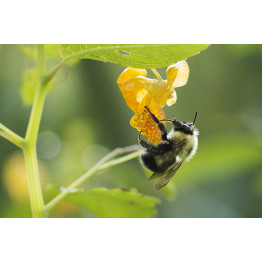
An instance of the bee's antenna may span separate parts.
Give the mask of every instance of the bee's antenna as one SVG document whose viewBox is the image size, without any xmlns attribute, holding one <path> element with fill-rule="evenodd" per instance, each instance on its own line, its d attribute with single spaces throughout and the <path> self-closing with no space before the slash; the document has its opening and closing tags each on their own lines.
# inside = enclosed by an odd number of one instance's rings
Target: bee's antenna
<svg viewBox="0 0 262 262">
<path fill-rule="evenodd" d="M 194 126 L 195 122 L 197 116 L 197 112 L 196 112 L 193 123 Z"/>
</svg>

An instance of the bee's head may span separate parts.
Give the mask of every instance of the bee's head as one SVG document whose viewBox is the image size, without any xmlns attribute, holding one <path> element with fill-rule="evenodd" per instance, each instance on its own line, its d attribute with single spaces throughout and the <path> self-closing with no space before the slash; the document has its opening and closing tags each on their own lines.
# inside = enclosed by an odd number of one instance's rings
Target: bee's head
<svg viewBox="0 0 262 262">
<path fill-rule="evenodd" d="M 194 121 L 191 123 L 182 122 L 178 120 L 174 117 L 173 116 L 173 120 L 165 120 L 163 121 L 168 121 L 172 123 L 174 126 L 174 131 L 178 131 L 182 132 L 186 134 L 190 134 L 193 135 L 195 121 L 197 116 L 197 111 L 194 118 Z"/>
<path fill-rule="evenodd" d="M 186 134 L 190 134 L 193 135 L 193 131 L 194 125 L 189 123 L 179 121 L 179 120 L 174 119 L 172 122 L 174 126 L 174 131 L 179 131 Z"/>
</svg>

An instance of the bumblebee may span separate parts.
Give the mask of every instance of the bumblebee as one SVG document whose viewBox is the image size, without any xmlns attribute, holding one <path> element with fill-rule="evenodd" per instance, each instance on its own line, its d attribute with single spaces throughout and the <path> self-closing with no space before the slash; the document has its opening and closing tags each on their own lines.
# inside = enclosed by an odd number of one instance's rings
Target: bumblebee
<svg viewBox="0 0 262 262">
<path fill-rule="evenodd" d="M 150 144 L 140 138 L 141 132 L 139 134 L 139 144 L 146 149 L 141 155 L 142 162 L 146 168 L 154 172 L 148 181 L 159 179 L 158 180 L 155 185 L 155 189 L 158 190 L 167 185 L 168 183 L 178 170 L 184 161 L 188 161 L 195 155 L 198 145 L 198 138 L 199 132 L 195 126 L 195 122 L 197 115 L 197 111 L 192 123 L 181 122 L 173 117 L 173 120 L 164 119 L 158 120 L 156 116 L 146 107 L 155 123 L 157 124 L 161 132 L 162 138 L 162 142 L 157 145 Z M 167 135 L 167 130 L 162 122 L 163 121 L 171 122 L 173 124 L 173 128 Z"/>
</svg>

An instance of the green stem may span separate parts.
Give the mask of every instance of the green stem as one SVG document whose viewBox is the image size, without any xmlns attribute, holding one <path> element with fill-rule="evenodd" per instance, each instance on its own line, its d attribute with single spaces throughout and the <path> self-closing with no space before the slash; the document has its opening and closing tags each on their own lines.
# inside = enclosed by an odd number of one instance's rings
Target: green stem
<svg viewBox="0 0 262 262">
<path fill-rule="evenodd" d="M 26 134 L 25 142 L 24 147 L 24 154 L 27 170 L 30 200 L 33 217 L 44 217 L 44 203 L 42 194 L 42 190 L 40 181 L 36 151 L 36 146 L 37 136 L 44 104 L 45 96 L 45 88 L 40 84 L 37 90 L 36 95 L 30 117 L 28 128 Z"/>
<path fill-rule="evenodd" d="M 162 77 L 161 76 L 155 68 L 151 68 L 151 70 L 155 75 L 159 81 L 163 81 Z"/>
<path fill-rule="evenodd" d="M 29 121 L 29 123 L 26 134 L 26 138 L 27 142 L 29 140 L 35 143 L 37 138 L 38 132 L 44 104 L 46 93 L 46 84 L 42 82 L 42 77 L 44 76 L 45 72 L 44 46 L 42 45 L 38 45 L 38 57 L 39 71 L 39 75 L 38 84 L 34 101 Z"/>
<path fill-rule="evenodd" d="M 125 156 L 121 157 L 120 158 L 109 161 L 98 168 L 97 171 L 99 171 L 110 167 L 113 166 L 126 162 L 130 160 L 139 156 L 143 151 L 144 150 L 138 150 Z"/>
<path fill-rule="evenodd" d="M 41 187 L 39 175 L 38 165 L 36 152 L 35 148 L 28 147 L 23 151 L 26 164 L 28 180 L 29 190 L 31 208 L 33 217 L 38 218 L 45 217 L 44 204 Z"/>
<path fill-rule="evenodd" d="M 141 154 L 141 150 L 136 150 L 139 148 L 136 146 L 129 146 L 131 147 L 122 148 L 118 148 L 114 150 L 108 154 L 104 157 L 88 171 L 81 176 L 71 184 L 58 195 L 48 203 L 45 207 L 46 211 L 50 211 L 67 195 L 74 189 L 78 187 L 80 185 L 87 179 L 91 176 L 98 171 L 127 161 L 137 157 Z M 120 154 L 126 153 L 134 151 L 135 149 L 136 151 L 126 156 L 111 161 L 105 164 L 104 163 Z"/>
<path fill-rule="evenodd" d="M 37 159 L 36 148 L 36 144 L 43 108 L 46 95 L 46 85 L 42 82 L 42 78 L 45 73 L 45 62 L 44 45 L 38 45 L 38 55 L 39 75 L 38 84 L 36 94 L 34 100 L 32 109 L 26 134 L 25 138 L 25 142 L 23 148 L 25 161 L 26 163 L 28 180 L 30 201 L 33 217 L 45 217 L 43 196 L 41 186 Z"/>
<path fill-rule="evenodd" d="M 0 136 L 4 137 L 5 138 L 17 146 L 21 148 L 22 148 L 24 140 L 24 139 L 12 131 L 2 124 L 0 122 Z"/>
<path fill-rule="evenodd" d="M 26 139 L 27 142 L 32 144 L 36 144 L 37 137 L 39 129 L 42 113 L 46 95 L 46 86 L 40 83 L 37 88 L 37 89 L 31 113 L 27 130 L 25 139 Z"/>
<path fill-rule="evenodd" d="M 46 71 L 45 60 L 45 48 L 43 44 L 39 44 L 38 46 L 37 44 L 38 59 L 39 75 L 39 80 L 41 81 L 43 76 L 44 76 Z"/>
</svg>

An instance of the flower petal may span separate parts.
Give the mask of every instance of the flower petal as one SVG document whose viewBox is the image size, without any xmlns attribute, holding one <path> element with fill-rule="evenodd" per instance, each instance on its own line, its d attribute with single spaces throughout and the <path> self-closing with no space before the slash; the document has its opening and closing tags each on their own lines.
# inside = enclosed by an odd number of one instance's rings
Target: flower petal
<svg viewBox="0 0 262 262">
<path fill-rule="evenodd" d="M 146 108 L 141 112 L 136 114 L 131 118 L 130 124 L 140 132 L 142 132 L 142 135 L 146 136 L 148 140 L 149 141 L 155 144 L 159 144 L 162 140 L 161 136 L 161 132 L 158 127 L 158 126 L 154 121 Z M 160 120 L 165 119 L 165 115 L 163 110 L 154 108 L 151 107 L 150 109 L 153 114 Z M 166 125 L 164 121 L 164 125 Z"/>
<path fill-rule="evenodd" d="M 145 106 L 150 104 L 152 98 L 149 93 L 145 88 L 144 90 L 144 86 L 148 84 L 146 81 L 151 80 L 144 77 L 137 76 L 137 77 L 132 78 L 127 80 L 123 82 L 118 82 L 118 85 L 125 100 L 128 106 L 133 112 L 137 113 L 143 111 Z"/>
<path fill-rule="evenodd" d="M 118 79 L 117 82 L 118 84 L 123 82 L 129 79 L 133 78 L 137 76 L 142 76 L 146 77 L 147 75 L 147 71 L 144 69 L 138 69 L 130 68 L 126 68 L 121 74 Z"/>
<path fill-rule="evenodd" d="M 170 93 L 170 88 L 169 88 L 166 80 L 159 81 L 154 79 L 148 79 L 147 83 L 144 86 L 145 89 L 150 93 L 152 97 L 153 105 L 151 105 L 157 108 L 160 108 L 165 106 L 168 98 L 171 96 L 172 92 L 172 90 Z"/>
<path fill-rule="evenodd" d="M 176 91 L 174 90 L 173 94 L 169 97 L 167 101 L 167 105 L 170 106 L 174 104 L 176 102 L 177 98 Z"/>
<path fill-rule="evenodd" d="M 168 67 L 166 72 L 168 85 L 171 89 L 172 88 L 180 87 L 186 84 L 189 76 L 189 67 L 186 61 L 184 60 L 182 60 Z"/>
</svg>

